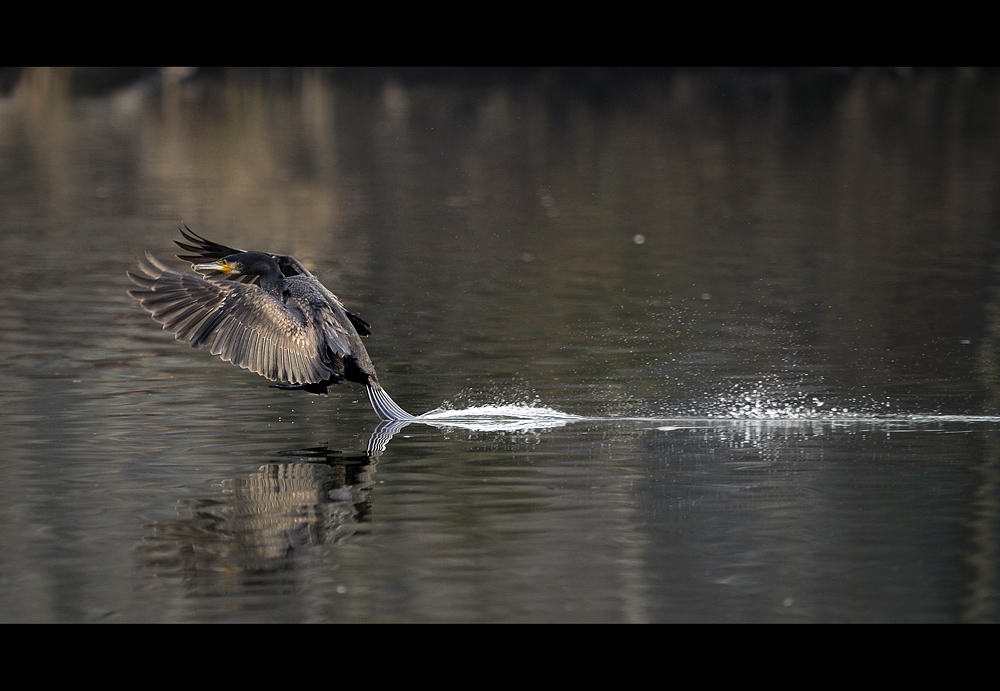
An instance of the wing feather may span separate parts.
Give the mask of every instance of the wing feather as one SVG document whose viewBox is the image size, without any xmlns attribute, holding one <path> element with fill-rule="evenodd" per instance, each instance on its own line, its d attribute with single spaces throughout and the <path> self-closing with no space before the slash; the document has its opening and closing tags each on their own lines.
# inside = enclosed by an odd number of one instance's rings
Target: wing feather
<svg viewBox="0 0 1000 691">
<path fill-rule="evenodd" d="M 144 260 L 139 262 L 140 273 L 127 272 L 136 287 L 128 292 L 152 317 L 179 340 L 201 347 L 211 342 L 211 352 L 227 361 L 272 380 L 296 384 L 318 383 L 332 376 L 326 324 L 310 324 L 304 315 L 291 313 L 278 299 L 254 285 L 235 282 L 210 281 L 200 276 L 173 271 L 147 252 Z"/>
<path fill-rule="evenodd" d="M 193 254 L 184 256 L 178 255 L 180 259 L 193 263 L 200 263 L 215 260 L 245 251 L 216 243 L 199 236 L 185 225 L 178 229 L 182 235 L 190 244 L 179 241 L 174 241 L 180 248 Z"/>
</svg>

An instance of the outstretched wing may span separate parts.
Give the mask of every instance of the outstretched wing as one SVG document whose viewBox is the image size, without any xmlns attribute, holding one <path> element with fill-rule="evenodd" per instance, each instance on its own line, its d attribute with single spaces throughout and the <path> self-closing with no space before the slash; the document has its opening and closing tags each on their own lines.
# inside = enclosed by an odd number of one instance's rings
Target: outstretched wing
<svg viewBox="0 0 1000 691">
<path fill-rule="evenodd" d="M 238 249 L 219 244 L 199 236 L 185 225 L 178 229 L 184 238 L 192 244 L 187 244 L 180 241 L 174 241 L 183 250 L 194 253 L 190 255 L 177 255 L 179 259 L 193 263 L 202 263 L 220 259 L 230 255 L 244 252 L 245 250 Z"/>
<path fill-rule="evenodd" d="M 211 342 L 211 352 L 227 361 L 272 380 L 297 384 L 317 383 L 329 379 L 333 373 L 330 351 L 344 350 L 330 341 L 324 328 L 312 328 L 275 298 L 256 286 L 234 282 L 210 281 L 199 276 L 172 271 L 146 251 L 146 260 L 138 262 L 141 273 L 126 272 L 138 288 L 128 291 L 152 317 L 179 340 L 201 347 Z"/>
</svg>

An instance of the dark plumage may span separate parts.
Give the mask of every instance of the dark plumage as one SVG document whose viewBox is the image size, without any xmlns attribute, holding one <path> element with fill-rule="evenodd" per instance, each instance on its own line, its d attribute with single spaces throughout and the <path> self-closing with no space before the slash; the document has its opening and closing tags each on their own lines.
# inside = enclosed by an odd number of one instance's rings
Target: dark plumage
<svg viewBox="0 0 1000 691">
<path fill-rule="evenodd" d="M 381 420 L 405 420 L 414 418 L 400 408 L 379 385 L 374 367 L 360 338 L 371 333 L 369 324 L 351 312 L 294 257 L 233 249 L 207 240 L 184 228 L 180 230 L 187 242 L 175 242 L 189 254 L 177 255 L 205 276 L 174 272 L 146 251 L 145 261 L 139 260 L 140 273 L 126 272 L 137 288 L 128 291 L 153 318 L 178 339 L 199 348 L 211 343 L 211 352 L 227 361 L 279 383 L 280 388 L 301 389 L 315 393 L 326 393 L 328 386 L 347 380 L 365 385 L 370 402 Z"/>
</svg>

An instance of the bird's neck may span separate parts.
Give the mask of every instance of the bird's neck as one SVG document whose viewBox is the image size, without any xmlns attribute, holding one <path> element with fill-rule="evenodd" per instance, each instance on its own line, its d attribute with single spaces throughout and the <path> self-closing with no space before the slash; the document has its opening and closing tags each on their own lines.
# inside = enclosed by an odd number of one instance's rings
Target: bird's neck
<svg viewBox="0 0 1000 691">
<path fill-rule="evenodd" d="M 279 272 L 275 274 L 271 273 L 259 275 L 259 286 L 265 291 L 274 294 L 280 294 L 283 290 L 285 286 L 285 277 Z"/>
</svg>

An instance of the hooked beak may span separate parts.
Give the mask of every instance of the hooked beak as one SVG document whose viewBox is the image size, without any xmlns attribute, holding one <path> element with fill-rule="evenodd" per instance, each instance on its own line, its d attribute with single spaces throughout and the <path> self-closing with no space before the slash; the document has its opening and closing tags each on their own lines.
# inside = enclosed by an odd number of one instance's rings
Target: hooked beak
<svg viewBox="0 0 1000 691">
<path fill-rule="evenodd" d="M 231 273 L 232 267 L 225 259 L 212 262 L 193 265 L 193 269 L 201 271 L 216 271 L 227 274 Z"/>
</svg>

